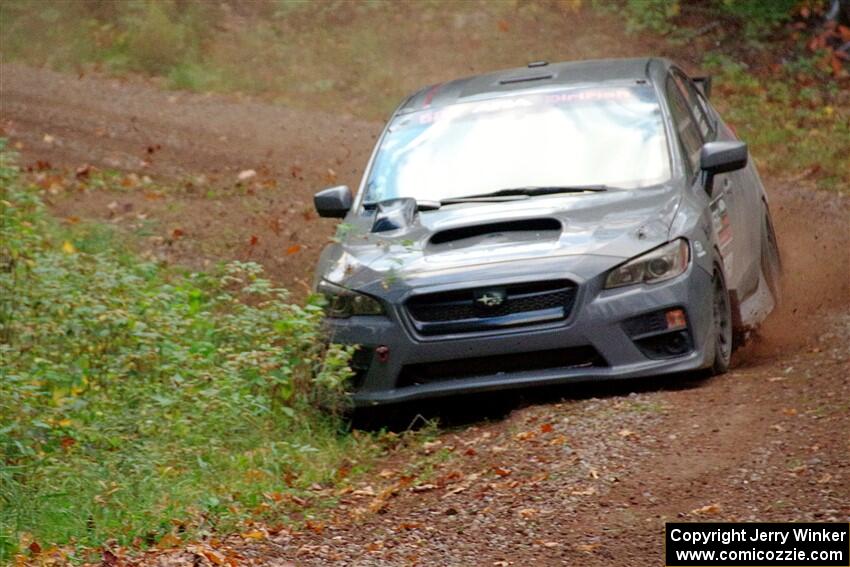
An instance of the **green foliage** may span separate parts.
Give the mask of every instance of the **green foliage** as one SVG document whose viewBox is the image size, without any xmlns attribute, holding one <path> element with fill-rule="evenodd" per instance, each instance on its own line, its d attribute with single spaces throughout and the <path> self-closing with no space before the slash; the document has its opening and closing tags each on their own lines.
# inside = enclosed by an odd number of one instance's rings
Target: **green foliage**
<svg viewBox="0 0 850 567">
<path fill-rule="evenodd" d="M 680 8 L 679 0 L 626 0 L 624 7 L 624 14 L 627 32 L 649 31 L 662 34 L 669 34 L 674 28 L 671 20 L 679 14 Z"/>
<path fill-rule="evenodd" d="M 800 0 L 713 0 L 709 2 L 701 0 L 621 0 L 617 2 L 597 0 L 590 3 L 597 9 L 619 14 L 624 20 L 626 31 L 633 33 L 647 31 L 669 36 L 673 31 L 682 32 L 687 30 L 677 29 L 674 21 L 681 11 L 693 7 L 702 11 L 710 17 L 727 19 L 738 23 L 748 39 L 758 39 L 775 30 L 777 26 L 789 20 L 795 8 L 800 5 Z"/>
<path fill-rule="evenodd" d="M 106 540 L 153 542 L 180 526 L 190 532 L 232 526 L 264 502 L 263 493 L 302 489 L 311 483 L 331 481 L 342 458 L 354 458 L 372 449 L 370 438 L 343 435 L 340 420 L 316 407 L 342 409 L 350 350 L 324 344 L 320 331 L 321 308 L 313 301 L 301 306 L 289 303 L 287 293 L 262 277 L 262 269 L 254 263 L 231 263 L 212 273 L 174 273 L 121 251 L 108 230 L 95 224 L 64 233 L 47 217 L 37 189 L 26 185 L 9 152 L 0 149 L 0 357 L 0 561 L 14 551 L 22 534 L 29 533 L 42 543 L 99 544 Z"/>
<path fill-rule="evenodd" d="M 850 146 L 850 108 L 840 104 L 824 71 L 817 68 L 813 58 L 800 58 L 791 62 L 776 76 L 760 77 L 751 72 L 746 65 L 723 55 L 713 54 L 705 57 L 703 66 L 715 75 L 715 94 L 713 101 L 727 121 L 734 127 L 741 138 L 747 141 L 764 172 L 779 175 L 791 172 L 804 173 L 816 181 L 820 188 L 845 192 L 850 186 L 850 162 L 847 158 L 847 150 Z M 809 86 L 801 86 L 799 82 L 801 76 Z"/>
<path fill-rule="evenodd" d="M 789 20 L 794 9 L 801 4 L 800 0 L 721 0 L 720 8 L 722 12 L 737 19 L 742 24 L 745 34 L 751 38 L 757 38 L 771 32 L 779 25 Z"/>
</svg>

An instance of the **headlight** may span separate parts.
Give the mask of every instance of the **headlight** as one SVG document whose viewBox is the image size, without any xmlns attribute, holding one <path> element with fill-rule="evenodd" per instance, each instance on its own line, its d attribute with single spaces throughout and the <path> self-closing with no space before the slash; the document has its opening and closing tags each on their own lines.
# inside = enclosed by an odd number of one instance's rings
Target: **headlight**
<svg viewBox="0 0 850 567">
<path fill-rule="evenodd" d="M 612 288 L 641 283 L 654 283 L 670 279 L 683 273 L 687 268 L 690 259 L 688 242 L 684 239 L 677 239 L 629 261 L 611 271 L 606 278 L 605 288 Z"/>
<path fill-rule="evenodd" d="M 325 298 L 326 302 L 324 307 L 326 316 L 334 318 L 346 318 L 356 315 L 384 315 L 384 309 L 380 302 L 368 296 L 331 283 L 322 279 L 318 285 L 317 291 Z"/>
</svg>

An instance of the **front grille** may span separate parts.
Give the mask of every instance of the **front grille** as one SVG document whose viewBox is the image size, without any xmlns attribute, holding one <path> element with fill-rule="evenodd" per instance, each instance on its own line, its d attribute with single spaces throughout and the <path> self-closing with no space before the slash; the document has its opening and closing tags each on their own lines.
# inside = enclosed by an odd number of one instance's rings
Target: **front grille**
<svg viewBox="0 0 850 567">
<path fill-rule="evenodd" d="M 558 369 L 570 369 L 608 366 L 606 362 L 593 347 L 589 346 L 576 347 L 480 357 L 407 365 L 403 367 L 398 378 L 397 387 L 404 387 L 441 381 L 512 373 Z"/>
<path fill-rule="evenodd" d="M 564 280 L 549 281 L 457 290 L 415 296 L 406 303 L 407 310 L 416 329 L 420 334 L 431 335 L 499 329 L 562 320 L 568 317 L 574 302 L 577 288 L 574 283 Z"/>
</svg>

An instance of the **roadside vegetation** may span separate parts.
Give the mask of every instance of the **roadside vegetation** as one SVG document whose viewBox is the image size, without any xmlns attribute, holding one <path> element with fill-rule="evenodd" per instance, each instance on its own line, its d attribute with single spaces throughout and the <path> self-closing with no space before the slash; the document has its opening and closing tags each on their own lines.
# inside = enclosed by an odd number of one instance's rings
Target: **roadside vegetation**
<svg viewBox="0 0 850 567">
<path fill-rule="evenodd" d="M 266 517 L 294 506 L 309 517 L 311 509 L 296 504 L 312 484 L 333 484 L 342 469 L 356 468 L 379 450 L 372 436 L 347 434 L 339 417 L 317 408 L 341 407 L 341 386 L 348 374 L 346 351 L 324 346 L 319 334 L 320 308 L 314 300 L 300 306 L 290 302 L 286 291 L 275 287 L 254 263 L 231 263 L 206 273 L 188 273 L 145 261 L 129 252 L 109 226 L 81 223 L 67 228 L 47 214 L 39 188 L 17 167 L 13 153 L 0 149 L 0 483 L 0 562 L 23 548 L 40 549 L 56 543 L 90 548 L 113 538 L 119 545 L 173 544 L 181 538 L 240 528 L 246 519 Z"/>
</svg>

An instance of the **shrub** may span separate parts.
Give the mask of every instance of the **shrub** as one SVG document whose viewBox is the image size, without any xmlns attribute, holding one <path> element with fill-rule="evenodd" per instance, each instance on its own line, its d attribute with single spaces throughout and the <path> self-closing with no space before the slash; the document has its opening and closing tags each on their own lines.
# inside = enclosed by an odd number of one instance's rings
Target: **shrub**
<svg viewBox="0 0 850 567">
<path fill-rule="evenodd" d="M 150 543 L 178 528 L 184 531 L 215 529 L 238 522 L 263 502 L 263 493 L 302 489 L 312 482 L 332 480 L 342 458 L 352 459 L 371 447 L 369 438 L 344 435 L 338 418 L 316 409 L 317 404 L 341 408 L 349 352 L 341 347 L 326 348 L 320 332 L 321 309 L 314 301 L 302 306 L 289 303 L 287 293 L 262 277 L 262 269 L 253 263 L 232 263 L 210 273 L 176 273 L 109 245 L 102 226 L 87 226 L 64 234 L 46 213 L 37 190 L 25 184 L 9 153 L 0 149 L 0 295 L 4 299 L 0 308 L 0 560 L 8 556 L 25 536 L 47 543 L 101 544 L 106 538 Z"/>
<path fill-rule="evenodd" d="M 673 29 L 671 21 L 680 11 L 679 0 L 627 0 L 624 7 L 625 13 L 626 28 L 627 32 L 648 31 L 664 34 L 670 33 Z"/>
<path fill-rule="evenodd" d="M 800 0 L 721 0 L 720 10 L 741 22 L 745 33 L 748 37 L 755 38 L 762 36 L 772 31 L 779 25 L 787 21 L 791 18 L 794 9 L 801 4 Z"/>
</svg>

